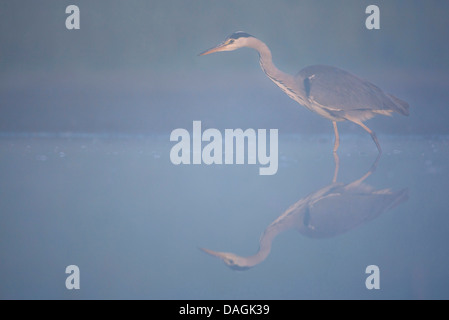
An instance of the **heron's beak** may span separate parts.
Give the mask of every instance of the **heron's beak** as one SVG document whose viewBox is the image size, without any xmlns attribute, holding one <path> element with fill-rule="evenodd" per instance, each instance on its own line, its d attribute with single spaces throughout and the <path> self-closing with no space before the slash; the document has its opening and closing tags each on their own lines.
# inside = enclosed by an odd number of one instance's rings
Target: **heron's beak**
<svg viewBox="0 0 449 320">
<path fill-rule="evenodd" d="M 203 248 L 201 248 L 199 249 L 206 253 L 215 257 L 217 257 L 221 259 L 224 259 L 226 257 L 226 253 L 218 252 Z"/>
<path fill-rule="evenodd" d="M 213 48 L 207 50 L 199 54 L 199 56 L 201 56 L 217 52 L 224 51 L 227 45 L 223 43 L 222 43 L 217 46 Z"/>
</svg>

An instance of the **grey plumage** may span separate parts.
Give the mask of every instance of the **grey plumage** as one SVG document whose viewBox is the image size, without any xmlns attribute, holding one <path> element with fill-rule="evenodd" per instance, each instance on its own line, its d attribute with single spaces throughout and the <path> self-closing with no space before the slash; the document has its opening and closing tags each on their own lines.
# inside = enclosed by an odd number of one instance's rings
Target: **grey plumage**
<svg viewBox="0 0 449 320">
<path fill-rule="evenodd" d="M 304 68 L 295 76 L 287 74 L 276 68 L 272 61 L 271 51 L 266 44 L 253 36 L 243 32 L 236 32 L 228 37 L 219 45 L 200 54 L 204 55 L 222 51 L 232 51 L 244 47 L 254 48 L 259 54 L 261 68 L 272 81 L 291 98 L 308 109 L 332 121 L 335 133 L 334 154 L 337 150 L 339 145 L 339 136 L 336 122 L 347 120 L 357 124 L 369 133 L 381 154 L 381 147 L 374 132 L 362 123 L 376 115 L 390 115 L 394 112 L 404 115 L 409 115 L 409 105 L 395 96 L 384 93 L 380 88 L 369 82 L 341 69 L 332 66 L 316 65 Z"/>
<path fill-rule="evenodd" d="M 373 84 L 341 69 L 335 67 L 322 65 L 314 65 L 303 69 L 295 76 L 297 83 L 303 83 L 304 88 L 307 98 L 316 102 L 330 114 L 328 115 L 337 121 L 345 121 L 347 115 L 360 119 L 366 120 L 378 114 L 390 115 L 392 111 L 404 115 L 409 115 L 409 105 L 405 102 L 391 95 L 387 95 L 379 88 Z"/>
</svg>

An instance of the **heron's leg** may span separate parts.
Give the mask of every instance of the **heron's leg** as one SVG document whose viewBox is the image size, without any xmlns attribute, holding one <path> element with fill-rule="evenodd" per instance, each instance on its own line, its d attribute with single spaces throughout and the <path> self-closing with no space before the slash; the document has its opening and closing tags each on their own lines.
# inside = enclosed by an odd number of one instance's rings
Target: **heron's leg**
<svg viewBox="0 0 449 320">
<path fill-rule="evenodd" d="M 338 129 L 336 121 L 333 121 L 333 124 L 335 136 L 335 140 L 333 152 L 335 164 L 334 176 L 332 181 L 334 184 L 337 180 L 338 173 L 339 169 L 339 157 L 337 153 L 340 141 L 339 136 Z"/>
<path fill-rule="evenodd" d="M 372 131 L 365 125 L 360 121 L 352 119 L 347 119 L 357 124 L 363 128 L 366 131 L 370 134 L 378 149 L 380 155 L 381 153 L 382 155 L 382 150 L 379 143 L 375 133 Z"/>
<path fill-rule="evenodd" d="M 333 124 L 335 136 L 335 140 L 333 152 L 336 153 L 340 143 L 339 135 L 336 121 L 333 121 Z"/>
</svg>

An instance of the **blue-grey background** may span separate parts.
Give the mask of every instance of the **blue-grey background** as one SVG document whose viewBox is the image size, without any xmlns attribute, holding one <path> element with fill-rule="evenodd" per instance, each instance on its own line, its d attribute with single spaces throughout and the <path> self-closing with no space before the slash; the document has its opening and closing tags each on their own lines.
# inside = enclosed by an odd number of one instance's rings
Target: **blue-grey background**
<svg viewBox="0 0 449 320">
<path fill-rule="evenodd" d="M 449 271 L 447 200 L 449 111 L 449 26 L 447 1 L 377 1 L 381 14 L 381 30 L 365 29 L 365 9 L 372 1 L 77 1 L 1 1 L 0 7 L 0 298 L 135 298 L 191 299 L 419 298 L 448 298 Z M 409 200 L 372 222 L 339 237 L 317 241 L 291 231 L 276 238 L 271 255 L 262 264 L 246 272 L 234 272 L 196 248 L 201 247 L 247 255 L 255 253 L 262 230 L 293 203 L 332 182 L 333 168 L 332 148 L 333 132 L 330 122 L 302 108 L 280 91 L 260 70 L 256 53 L 248 49 L 200 57 L 196 54 L 215 45 L 237 29 L 259 37 L 270 46 L 276 66 L 292 75 L 311 63 L 335 65 L 367 79 L 411 104 L 411 116 L 377 117 L 366 124 L 376 132 L 385 151 L 377 171 L 366 181 L 377 189 L 409 189 Z M 204 128 L 279 128 L 280 169 L 274 177 L 260 177 L 257 166 L 173 166 L 169 160 L 170 132 L 177 127 L 191 130 L 192 120 L 201 120 Z M 364 175 L 377 155 L 370 137 L 361 128 L 347 123 L 339 126 L 342 135 L 340 181 L 348 183 Z M 382 269 L 381 291 L 371 292 L 364 287 L 366 265 L 377 264 Z M 64 268 L 73 263 L 81 268 L 81 291 L 66 291 Z M 81 10 L 81 30 L 65 29 L 65 7 L 76 3 Z"/>
</svg>

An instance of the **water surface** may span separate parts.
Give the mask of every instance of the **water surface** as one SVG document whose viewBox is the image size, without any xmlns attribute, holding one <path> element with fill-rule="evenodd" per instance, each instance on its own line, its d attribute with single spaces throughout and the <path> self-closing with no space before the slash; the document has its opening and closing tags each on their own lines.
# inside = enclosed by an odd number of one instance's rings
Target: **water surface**
<svg viewBox="0 0 449 320">
<path fill-rule="evenodd" d="M 293 229 L 278 234 L 266 259 L 248 271 L 233 271 L 217 258 L 204 254 L 199 247 L 249 256 L 258 251 L 260 234 L 292 204 L 331 184 L 334 173 L 331 135 L 279 135 L 279 172 L 273 176 L 259 176 L 257 165 L 174 166 L 168 157 L 172 144 L 167 136 L 77 134 L 53 135 L 3 134 L 0 140 L 0 252 L 0 298 L 137 298 L 160 299 L 245 299 L 376 298 L 449 298 L 447 270 L 449 266 L 447 250 L 449 217 L 447 213 L 448 136 L 416 137 L 378 135 L 384 151 L 377 168 L 364 182 L 374 190 L 407 191 L 407 197 L 375 218 L 338 235 L 321 239 L 311 238 Z M 338 182 L 348 184 L 362 177 L 370 169 L 378 152 L 368 136 L 342 135 Z M 68 291 L 65 287 L 65 267 L 72 264 L 79 266 L 81 273 L 81 290 Z M 381 273 L 381 290 L 370 291 L 365 288 L 365 267 L 373 264 L 379 266 Z"/>
</svg>

